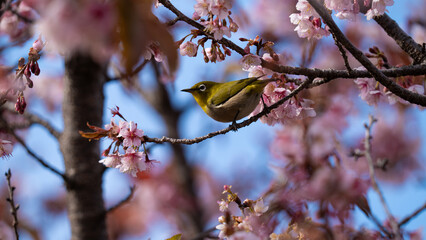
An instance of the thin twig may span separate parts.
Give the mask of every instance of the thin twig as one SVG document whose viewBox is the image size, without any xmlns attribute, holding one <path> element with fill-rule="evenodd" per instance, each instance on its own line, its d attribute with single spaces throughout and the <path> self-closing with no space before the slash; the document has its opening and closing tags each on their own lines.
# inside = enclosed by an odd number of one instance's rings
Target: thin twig
<svg viewBox="0 0 426 240">
<path fill-rule="evenodd" d="M 352 72 L 352 67 L 351 69 L 348 59 L 348 55 L 347 57 L 346 51 L 341 44 L 336 38 L 333 32 L 332 34 L 334 41 L 340 52 L 344 61 L 345 66 L 347 70 L 349 73 Z"/>
<path fill-rule="evenodd" d="M 371 214 L 366 216 L 372 219 L 372 220 L 381 231 L 390 238 L 394 237 L 393 236 L 393 234 L 388 231 L 380 222 L 372 213 L 369 213 Z"/>
<path fill-rule="evenodd" d="M 29 148 L 21 137 L 20 137 L 13 131 L 9 131 L 10 134 L 14 136 L 14 137 L 24 148 L 30 156 L 31 156 L 43 166 L 62 178 L 65 182 L 68 182 L 68 179 L 66 175 L 55 168 L 49 164 L 44 160 L 36 154 L 30 149 Z"/>
<path fill-rule="evenodd" d="M 108 77 L 107 75 L 107 81 L 114 81 L 129 78 L 135 75 L 141 71 L 149 61 L 145 59 L 145 60 L 138 65 L 132 72 L 128 74 L 124 74 L 122 73 L 118 76 L 112 77 Z"/>
<path fill-rule="evenodd" d="M 398 226 L 401 227 L 407 223 L 412 219 L 418 215 L 419 214 L 426 209 L 426 201 L 421 207 L 411 214 L 399 222 Z"/>
<path fill-rule="evenodd" d="M 170 20 L 165 23 L 167 26 L 172 26 L 177 23 L 180 19 L 181 18 L 177 17 L 174 19 Z"/>
<path fill-rule="evenodd" d="M 131 186 L 130 189 L 130 191 L 126 198 L 122 199 L 121 201 L 107 209 L 107 213 L 111 212 L 115 210 L 125 204 L 128 203 L 133 196 L 135 191 L 135 186 Z"/>
<path fill-rule="evenodd" d="M 255 122 L 260 118 L 267 115 L 270 111 L 276 108 L 297 94 L 301 91 L 309 86 L 313 79 L 306 79 L 300 86 L 295 89 L 288 95 L 272 105 L 266 108 L 261 112 L 254 116 L 240 123 L 235 124 L 234 126 L 230 126 L 224 129 L 214 132 L 212 132 L 204 136 L 191 139 L 179 139 L 167 137 L 163 136 L 162 138 L 151 138 L 147 136 L 144 136 L 144 141 L 146 142 L 163 143 L 168 142 L 174 144 L 185 144 L 189 145 L 201 142 L 212 137 L 225 134 L 236 129 L 239 129 L 248 126 L 254 122 Z"/>
<path fill-rule="evenodd" d="M 61 135 L 61 133 L 52 126 L 53 125 L 46 120 L 45 120 L 39 117 L 38 115 L 26 111 L 20 116 L 22 116 L 29 122 L 22 124 L 15 124 L 10 127 L 21 128 L 26 128 L 30 127 L 30 125 L 34 124 L 38 124 L 45 128 L 49 133 L 57 139 L 59 139 Z M 10 112 L 14 114 L 18 114 L 14 108 L 13 104 L 9 103 L 5 104 L 4 103 L 4 108 Z"/>
<path fill-rule="evenodd" d="M 398 84 L 391 80 L 378 69 L 374 65 L 364 54 L 349 41 L 341 31 L 332 18 L 328 10 L 321 3 L 316 0 L 308 0 L 309 3 L 316 11 L 321 17 L 336 37 L 336 38 L 354 57 L 356 59 L 369 71 L 374 78 L 393 93 L 403 99 L 409 102 L 422 106 L 426 106 L 426 95 L 417 94 L 406 89 L 398 85 Z"/>
<path fill-rule="evenodd" d="M 365 124 L 366 134 L 365 132 L 364 149 L 365 147 L 364 155 L 367 160 L 368 164 L 370 178 L 372 186 L 374 190 L 378 195 L 380 199 L 380 201 L 383 207 L 384 208 L 388 218 L 389 219 L 392 230 L 395 235 L 396 239 L 402 239 L 402 237 L 400 233 L 399 227 L 387 204 L 383 194 L 378 185 L 375 179 L 375 174 L 374 163 L 371 154 L 371 138 L 372 140 L 371 131 L 372 125 L 377 121 L 374 117 L 370 115 L 369 118 L 369 123 Z"/>
<path fill-rule="evenodd" d="M 19 240 L 18 225 L 19 224 L 17 210 L 18 212 L 19 206 L 20 205 L 15 205 L 14 197 L 13 192 L 14 194 L 15 187 L 12 186 L 11 181 L 11 175 L 12 177 L 11 171 L 9 168 L 8 170 L 5 174 L 7 181 L 9 196 L 9 197 L 5 199 L 10 203 L 11 207 L 11 209 L 10 211 L 13 218 L 13 222 L 12 224 L 14 229 L 15 237 L 16 240 Z"/>
</svg>

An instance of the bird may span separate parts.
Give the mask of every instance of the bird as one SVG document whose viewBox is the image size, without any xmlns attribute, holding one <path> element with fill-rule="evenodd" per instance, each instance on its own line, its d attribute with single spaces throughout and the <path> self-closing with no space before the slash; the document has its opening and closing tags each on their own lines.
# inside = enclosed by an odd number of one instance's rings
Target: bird
<svg viewBox="0 0 426 240">
<path fill-rule="evenodd" d="M 259 103 L 264 89 L 268 83 L 279 80 L 280 79 L 271 79 L 261 80 L 261 77 L 253 77 L 227 82 L 223 83 L 219 83 L 211 81 L 202 81 L 197 83 L 190 88 L 180 90 L 182 91 L 191 93 L 198 104 L 208 116 L 217 121 L 222 122 L 232 122 L 231 126 L 235 126 L 237 120 L 239 120 L 249 115 L 256 107 Z"/>
</svg>

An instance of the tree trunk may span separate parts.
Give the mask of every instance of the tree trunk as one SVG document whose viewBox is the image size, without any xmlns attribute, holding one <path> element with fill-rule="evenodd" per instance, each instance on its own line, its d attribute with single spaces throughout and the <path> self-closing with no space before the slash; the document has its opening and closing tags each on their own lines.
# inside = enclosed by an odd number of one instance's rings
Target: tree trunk
<svg viewBox="0 0 426 240">
<path fill-rule="evenodd" d="M 103 165 L 98 163 L 100 156 L 99 141 L 93 141 L 90 142 L 80 136 L 79 130 L 88 130 L 86 123 L 98 126 L 102 126 L 103 100 L 103 85 L 105 81 L 104 70 L 103 66 L 95 62 L 92 58 L 80 53 L 75 53 L 65 59 L 65 71 L 63 108 L 64 130 L 60 140 L 60 144 L 64 159 L 65 165 L 65 173 L 69 180 L 67 183 L 67 205 L 68 215 L 71 227 L 72 240 L 88 240 L 107 239 L 106 222 L 105 224 L 106 213 L 103 200 L 102 191 L 102 185 Z"/>
</svg>

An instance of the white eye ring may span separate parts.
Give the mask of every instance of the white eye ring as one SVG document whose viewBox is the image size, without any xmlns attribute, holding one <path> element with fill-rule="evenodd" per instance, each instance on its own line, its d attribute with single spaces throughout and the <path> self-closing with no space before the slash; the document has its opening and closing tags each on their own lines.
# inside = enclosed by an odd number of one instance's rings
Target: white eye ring
<svg viewBox="0 0 426 240">
<path fill-rule="evenodd" d="M 201 91 L 205 91 L 206 90 L 206 86 L 203 84 L 202 83 L 199 87 L 200 92 Z"/>
</svg>

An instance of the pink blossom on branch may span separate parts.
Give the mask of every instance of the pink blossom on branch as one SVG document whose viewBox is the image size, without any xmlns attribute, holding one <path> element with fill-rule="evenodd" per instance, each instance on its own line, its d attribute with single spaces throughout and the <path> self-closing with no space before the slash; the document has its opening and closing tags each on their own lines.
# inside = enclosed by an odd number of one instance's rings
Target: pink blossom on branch
<svg viewBox="0 0 426 240">
<path fill-rule="evenodd" d="M 321 27 L 321 22 L 320 18 L 309 17 L 301 16 L 303 15 L 296 13 L 294 13 L 290 15 L 290 21 L 295 25 L 297 25 L 295 29 L 293 30 L 297 32 L 297 33 L 300 38 L 306 38 L 310 39 L 313 38 L 320 39 L 325 36 L 327 36 L 331 33 L 326 29 Z"/>
<path fill-rule="evenodd" d="M 211 5 L 211 0 L 197 0 L 197 4 L 194 5 L 194 9 L 197 16 L 202 17 L 206 16 L 209 13 Z"/>
<path fill-rule="evenodd" d="M 367 20 L 371 20 L 373 17 L 382 15 L 387 11 L 386 8 L 387 6 L 391 6 L 395 3 L 394 2 L 393 0 L 372 0 L 372 2 L 371 9 L 368 10 L 366 14 Z"/>
<path fill-rule="evenodd" d="M 328 9 L 336 11 L 336 16 L 341 19 L 347 19 L 353 21 L 356 19 L 356 15 L 360 12 L 359 11 L 358 3 L 353 3 L 353 1 L 351 0 L 325 0 L 324 4 Z"/>
<path fill-rule="evenodd" d="M 257 55 L 250 54 L 246 54 L 240 61 L 241 66 L 242 64 L 242 69 L 245 71 L 249 71 L 252 67 L 259 66 L 261 63 L 261 58 Z"/>
<path fill-rule="evenodd" d="M 310 106 L 314 103 L 310 100 L 301 98 L 293 98 L 288 100 L 282 104 L 278 107 L 274 109 L 267 115 L 260 118 L 261 122 L 265 123 L 269 125 L 274 125 L 278 123 L 284 124 L 288 121 L 302 119 L 308 117 L 312 117 L 316 116 L 316 111 Z M 263 110 L 263 102 L 268 106 L 272 105 L 291 93 L 291 91 L 294 87 L 292 83 L 285 84 L 284 86 L 275 86 L 274 83 L 269 83 L 265 88 L 265 90 L 262 96 L 263 100 L 259 102 L 259 104 L 250 116 L 255 115 L 259 113 Z"/>
<path fill-rule="evenodd" d="M 116 166 L 120 171 L 120 172 L 129 174 L 134 177 L 136 177 L 138 172 L 140 172 L 146 170 L 147 168 L 145 161 L 146 157 L 145 153 L 136 151 L 132 148 L 128 148 L 126 152 L 122 157 L 121 155 L 121 162 L 120 164 Z"/>
<path fill-rule="evenodd" d="M 180 45 L 180 53 L 182 56 L 195 57 L 197 54 L 198 45 L 190 41 L 188 41 Z"/>
<path fill-rule="evenodd" d="M 213 14 L 217 16 L 219 20 L 222 20 L 229 16 L 229 10 L 232 6 L 232 4 L 230 0 L 212 0 L 210 9 Z"/>
<path fill-rule="evenodd" d="M 120 129 L 120 131 L 118 135 L 118 137 L 122 137 L 124 138 L 123 142 L 123 146 L 126 147 L 137 147 L 141 146 L 141 139 L 143 135 L 143 130 L 139 129 L 137 129 L 137 124 L 132 121 L 128 122 L 124 121 L 121 121 L 119 125 Z"/>
<path fill-rule="evenodd" d="M 101 163 L 105 165 L 106 167 L 115 168 L 121 164 L 121 156 L 117 153 L 115 154 L 108 155 L 106 158 L 100 160 L 99 163 Z"/>
<path fill-rule="evenodd" d="M 369 105 L 373 105 L 377 106 L 377 104 L 381 101 L 386 100 L 384 92 L 380 89 L 380 87 L 374 79 L 370 78 L 360 78 L 355 80 L 354 81 L 360 90 L 360 92 L 359 96 L 360 96 L 362 100 L 366 101 Z"/>
</svg>

